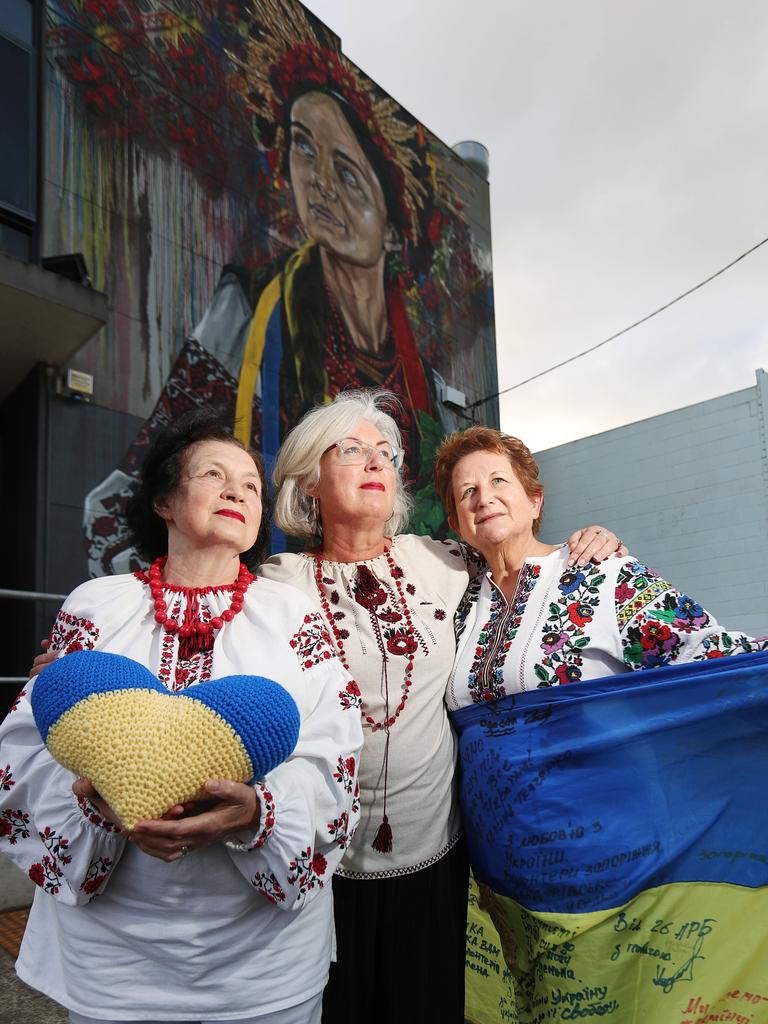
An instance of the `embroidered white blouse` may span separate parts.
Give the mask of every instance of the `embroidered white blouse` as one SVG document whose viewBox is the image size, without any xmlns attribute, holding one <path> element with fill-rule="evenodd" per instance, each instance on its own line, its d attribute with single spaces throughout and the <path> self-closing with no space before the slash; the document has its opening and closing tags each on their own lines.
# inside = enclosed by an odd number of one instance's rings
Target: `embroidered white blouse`
<svg viewBox="0 0 768 1024">
<path fill-rule="evenodd" d="M 415 535 L 397 535 L 391 543 L 390 554 L 398 579 L 393 578 L 386 554 L 364 562 L 339 563 L 323 560 L 319 590 L 314 557 L 310 554 L 283 554 L 272 557 L 261 569 L 264 574 L 297 587 L 322 606 L 324 598 L 349 668 L 360 690 L 355 705 L 362 710 L 365 742 L 360 764 L 361 825 L 337 872 L 353 879 L 373 879 L 413 873 L 436 862 L 454 845 L 461 833 L 454 773 L 457 753 L 444 702 L 445 689 L 455 652 L 453 617 L 469 578 L 460 546 Z M 392 831 L 392 851 L 380 853 L 371 846 L 384 816 L 386 730 L 373 728 L 365 717 L 381 722 L 393 715 L 402 700 L 404 705 L 390 729 L 386 781 L 386 811 Z M 410 688 L 404 693 L 407 661 L 412 652 L 414 659 Z M 411 642 L 400 593 L 408 608 L 415 631 Z"/>
<path fill-rule="evenodd" d="M 334 654 L 328 632 L 314 606 L 297 590 L 257 577 L 246 593 L 242 611 L 218 633 L 212 651 L 179 660 L 178 634 L 168 634 L 156 623 L 149 587 L 131 574 L 88 581 L 70 595 L 56 619 L 51 645 L 60 652 L 93 648 L 126 655 L 148 666 L 169 689 L 180 689 L 231 674 L 261 674 L 277 680 L 293 695 L 301 715 L 300 736 L 293 755 L 255 785 L 261 808 L 260 830 L 241 845 L 217 843 L 170 863 L 145 855 L 70 790 L 75 776 L 52 760 L 40 738 L 29 707 L 30 683 L 0 729 L 0 847 L 39 885 L 17 965 L 20 978 L 69 1008 L 86 1016 L 113 1019 L 236 1019 L 268 1013 L 303 1002 L 323 989 L 334 945 L 331 876 L 351 839 L 359 814 L 357 762 L 362 741 L 359 713 L 347 704 L 350 677 Z M 226 609 L 232 599 L 230 587 L 196 592 L 204 621 Z M 180 623 L 190 592 L 166 587 L 167 612 Z"/>
<path fill-rule="evenodd" d="M 543 557 L 527 558 L 521 568 L 515 593 L 509 604 L 487 574 L 473 580 L 456 614 L 457 653 L 446 696 L 449 710 L 535 688 L 564 684 L 617 673 L 765 649 L 768 641 L 725 631 L 706 610 L 632 557 L 612 557 L 600 564 L 569 568 L 567 545 Z"/>
</svg>

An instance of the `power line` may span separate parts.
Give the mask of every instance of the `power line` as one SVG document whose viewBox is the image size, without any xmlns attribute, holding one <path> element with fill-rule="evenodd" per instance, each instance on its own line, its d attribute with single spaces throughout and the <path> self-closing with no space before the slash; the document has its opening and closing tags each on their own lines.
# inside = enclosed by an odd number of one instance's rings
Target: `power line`
<svg viewBox="0 0 768 1024">
<path fill-rule="evenodd" d="M 466 407 L 466 411 L 470 411 L 483 404 L 544 376 L 589 354 L 651 319 L 712 281 L 768 242 L 768 236 L 756 244 L 716 272 L 689 289 L 645 316 L 596 344 L 572 356 L 517 383 L 490 395 L 477 400 Z"/>
</svg>

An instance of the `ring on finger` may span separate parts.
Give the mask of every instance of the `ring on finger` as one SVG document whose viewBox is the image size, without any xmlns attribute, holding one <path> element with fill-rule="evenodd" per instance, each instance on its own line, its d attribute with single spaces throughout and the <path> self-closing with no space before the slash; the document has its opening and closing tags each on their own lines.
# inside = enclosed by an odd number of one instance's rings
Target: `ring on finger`
<svg viewBox="0 0 768 1024">
<path fill-rule="evenodd" d="M 187 845 L 182 845 L 179 851 L 181 857 L 185 857 L 189 852 L 191 848 Z"/>
</svg>

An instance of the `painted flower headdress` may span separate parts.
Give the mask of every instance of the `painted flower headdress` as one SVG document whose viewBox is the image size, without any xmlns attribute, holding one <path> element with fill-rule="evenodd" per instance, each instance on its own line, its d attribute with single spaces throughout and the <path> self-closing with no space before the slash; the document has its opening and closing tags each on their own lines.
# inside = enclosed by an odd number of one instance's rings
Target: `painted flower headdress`
<svg viewBox="0 0 768 1024">
<path fill-rule="evenodd" d="M 297 96 L 297 91 L 314 87 L 342 99 L 366 133 L 366 138 L 394 172 L 402 225 L 408 241 L 416 246 L 422 238 L 425 215 L 432 193 L 445 192 L 445 182 L 431 154 L 421 124 L 406 122 L 398 104 L 391 98 L 380 94 L 373 83 L 341 52 L 338 39 L 318 22 L 313 24 L 302 5 L 281 0 L 261 0 L 252 12 L 251 36 L 245 48 L 245 60 L 230 52 L 229 57 L 239 66 L 244 97 L 264 130 L 274 133 L 273 144 L 282 156 L 286 150 L 285 128 L 291 103 Z"/>
</svg>

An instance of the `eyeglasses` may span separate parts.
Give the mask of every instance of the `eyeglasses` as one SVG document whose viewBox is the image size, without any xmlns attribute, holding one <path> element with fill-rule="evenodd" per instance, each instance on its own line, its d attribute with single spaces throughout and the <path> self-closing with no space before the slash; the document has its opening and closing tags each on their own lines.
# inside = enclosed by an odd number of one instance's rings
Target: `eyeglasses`
<svg viewBox="0 0 768 1024">
<path fill-rule="evenodd" d="M 403 462 L 403 450 L 386 442 L 373 446 L 366 444 L 355 438 L 344 438 L 327 448 L 323 454 L 330 452 L 335 448 L 339 462 L 346 465 L 367 465 L 376 454 L 386 462 L 390 463 L 395 469 L 399 469 Z"/>
</svg>

